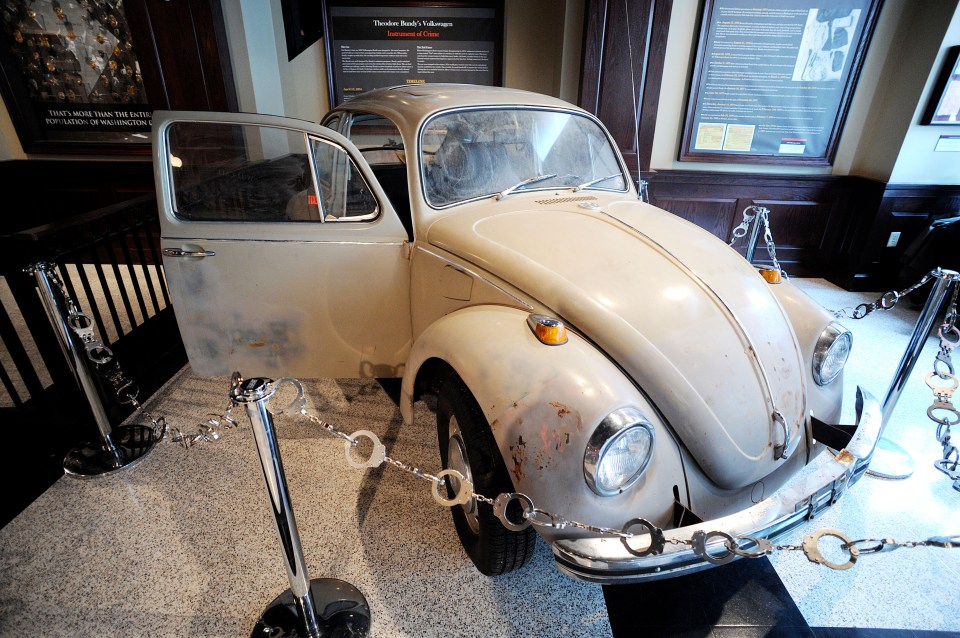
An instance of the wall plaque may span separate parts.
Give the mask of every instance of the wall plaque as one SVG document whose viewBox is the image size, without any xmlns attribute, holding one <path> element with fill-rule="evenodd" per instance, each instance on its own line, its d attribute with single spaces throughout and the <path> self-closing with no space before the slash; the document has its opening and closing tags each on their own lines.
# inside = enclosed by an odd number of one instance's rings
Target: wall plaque
<svg viewBox="0 0 960 638">
<path fill-rule="evenodd" d="M 834 2 L 811 0 L 705 0 L 701 29 L 679 159 L 690 161 L 831 165 L 839 137 L 879 9 L 880 0 L 841 0 Z"/>
<path fill-rule="evenodd" d="M 502 82 L 503 0 L 484 2 L 448 2 L 440 3 L 404 2 L 383 4 L 326 0 L 324 28 L 331 101 L 334 107 L 370 89 L 396 85 L 450 82 L 500 86 Z"/>
</svg>

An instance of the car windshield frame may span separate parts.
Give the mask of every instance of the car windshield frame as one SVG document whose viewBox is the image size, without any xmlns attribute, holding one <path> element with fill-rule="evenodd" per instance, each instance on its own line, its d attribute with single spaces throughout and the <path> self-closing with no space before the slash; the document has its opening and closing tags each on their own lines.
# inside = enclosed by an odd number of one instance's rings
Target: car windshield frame
<svg viewBox="0 0 960 638">
<path fill-rule="evenodd" d="M 430 126 L 439 119 L 457 114 L 496 111 L 515 111 L 554 114 L 579 118 L 595 126 L 602 135 L 622 176 L 622 188 L 605 187 L 599 184 L 585 187 L 590 190 L 598 190 L 616 193 L 628 193 L 630 189 L 630 173 L 609 132 L 599 119 L 588 113 L 574 109 L 518 104 L 502 104 L 449 108 L 432 114 L 424 120 L 420 126 L 417 137 L 416 153 L 422 199 L 432 210 L 443 210 L 467 203 L 496 197 L 505 189 L 516 186 L 516 183 L 504 184 L 494 190 L 492 184 L 489 191 L 441 203 L 432 201 L 427 181 L 428 168 L 424 156 L 432 153 L 424 152 L 424 138 Z M 582 176 L 579 180 L 561 184 L 548 182 L 541 186 L 535 184 L 512 191 L 514 194 L 554 190 L 571 190 L 597 176 Z M 536 176 L 532 174 L 524 176 L 523 179 Z M 604 169 L 593 169 L 599 173 Z M 571 174 L 565 177 L 576 177 Z"/>
</svg>

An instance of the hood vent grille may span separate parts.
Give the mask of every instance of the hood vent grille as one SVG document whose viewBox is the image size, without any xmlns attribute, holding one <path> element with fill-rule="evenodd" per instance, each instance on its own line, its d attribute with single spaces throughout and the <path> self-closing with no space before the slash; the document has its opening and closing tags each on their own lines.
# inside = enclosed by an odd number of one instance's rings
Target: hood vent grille
<svg viewBox="0 0 960 638">
<path fill-rule="evenodd" d="M 549 199 L 535 200 L 537 204 L 546 205 L 575 202 L 592 201 L 598 199 L 594 196 L 586 195 L 588 196 L 578 196 L 562 197 Z"/>
</svg>

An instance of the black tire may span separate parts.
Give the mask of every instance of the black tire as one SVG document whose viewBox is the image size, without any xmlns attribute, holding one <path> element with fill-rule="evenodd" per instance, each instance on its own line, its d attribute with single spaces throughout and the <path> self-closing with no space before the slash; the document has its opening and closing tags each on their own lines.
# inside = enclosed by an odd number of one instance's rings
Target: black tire
<svg viewBox="0 0 960 638">
<path fill-rule="evenodd" d="M 451 434 L 451 418 L 455 418 L 463 444 L 464 459 L 474 485 L 474 492 L 492 498 L 503 492 L 513 492 L 513 487 L 498 448 L 479 405 L 458 375 L 450 369 L 441 374 L 438 385 L 437 414 L 438 439 L 442 464 L 445 469 L 449 468 L 451 440 L 457 445 Z M 472 502 L 464 506 L 453 506 L 451 510 L 458 536 L 465 551 L 481 573 L 491 576 L 507 573 L 524 566 L 531 559 L 537 535 L 532 527 L 516 532 L 506 529 L 494 515 L 490 505 L 482 502 Z M 452 497 L 455 491 L 448 485 L 448 493 Z"/>
</svg>

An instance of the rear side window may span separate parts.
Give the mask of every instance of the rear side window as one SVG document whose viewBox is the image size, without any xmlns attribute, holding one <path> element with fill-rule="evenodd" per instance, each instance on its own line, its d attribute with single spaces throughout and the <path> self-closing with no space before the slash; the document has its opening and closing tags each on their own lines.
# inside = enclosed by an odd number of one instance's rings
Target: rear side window
<svg viewBox="0 0 960 638">
<path fill-rule="evenodd" d="M 201 122 L 174 122 L 168 130 L 169 161 L 172 178 L 174 212 L 178 218 L 190 221 L 283 222 L 312 222 L 333 221 L 348 218 L 352 221 L 376 218 L 378 206 L 365 182 L 345 151 L 338 146 L 309 138 L 302 132 L 283 128 L 245 124 Z M 310 152 L 317 153 L 311 163 Z"/>
</svg>

